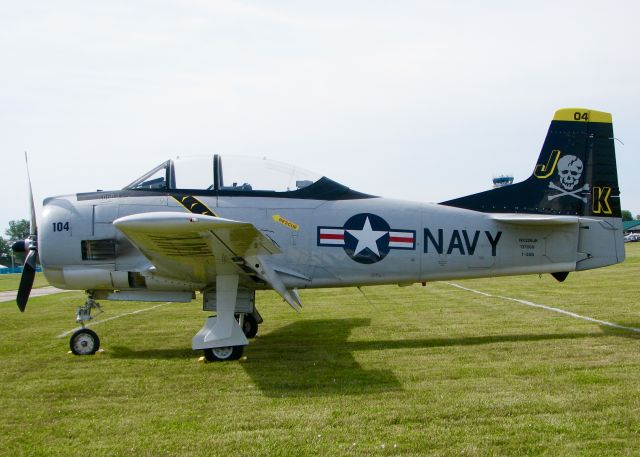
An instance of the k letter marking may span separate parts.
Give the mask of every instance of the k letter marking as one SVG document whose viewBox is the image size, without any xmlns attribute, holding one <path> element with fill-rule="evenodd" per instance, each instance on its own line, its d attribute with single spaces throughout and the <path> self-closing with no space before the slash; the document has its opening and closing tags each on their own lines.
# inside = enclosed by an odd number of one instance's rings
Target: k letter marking
<svg viewBox="0 0 640 457">
<path fill-rule="evenodd" d="M 611 193 L 611 187 L 593 187 L 593 207 L 592 209 L 594 214 L 604 214 L 611 215 L 612 213 L 611 207 L 609 201 Z"/>
</svg>

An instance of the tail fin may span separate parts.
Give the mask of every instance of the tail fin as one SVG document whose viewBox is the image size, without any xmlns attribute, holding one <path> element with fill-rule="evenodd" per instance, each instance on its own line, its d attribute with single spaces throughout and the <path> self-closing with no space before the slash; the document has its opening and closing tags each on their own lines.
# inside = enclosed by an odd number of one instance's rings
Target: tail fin
<svg viewBox="0 0 640 457">
<path fill-rule="evenodd" d="M 556 111 L 532 175 L 523 182 L 447 201 L 440 204 L 484 212 L 590 216 L 621 218 L 621 211 L 611 114 L 582 108 L 568 108 Z"/>
</svg>

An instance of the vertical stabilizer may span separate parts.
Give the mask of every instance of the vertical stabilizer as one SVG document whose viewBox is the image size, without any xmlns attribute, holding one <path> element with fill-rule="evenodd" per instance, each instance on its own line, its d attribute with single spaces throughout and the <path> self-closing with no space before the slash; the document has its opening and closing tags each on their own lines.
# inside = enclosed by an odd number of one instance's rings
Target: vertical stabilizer
<svg viewBox="0 0 640 457">
<path fill-rule="evenodd" d="M 523 182 L 447 201 L 441 204 L 485 212 L 502 213 L 551 214 L 621 218 L 621 212 L 611 114 L 582 108 L 567 108 L 556 111 L 532 175 Z"/>
</svg>

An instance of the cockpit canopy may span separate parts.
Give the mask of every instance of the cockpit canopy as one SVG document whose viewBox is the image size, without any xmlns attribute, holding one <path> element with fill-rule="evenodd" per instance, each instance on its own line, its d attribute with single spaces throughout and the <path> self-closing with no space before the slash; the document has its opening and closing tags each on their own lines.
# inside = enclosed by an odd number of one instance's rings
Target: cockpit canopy
<svg viewBox="0 0 640 457">
<path fill-rule="evenodd" d="M 216 154 L 211 156 L 201 156 L 179 157 L 174 160 L 167 160 L 124 188 L 130 190 L 181 190 L 236 191 L 289 192 L 303 189 L 318 181 L 321 177 L 309 171 L 286 164 L 262 158 L 235 156 L 221 156 Z"/>
<path fill-rule="evenodd" d="M 124 192 L 141 192 L 182 194 L 259 197 L 290 198 L 328 200 L 344 200 L 370 198 L 374 196 L 355 191 L 326 177 L 322 177 L 306 170 L 290 165 L 262 158 L 226 155 L 222 156 L 216 154 L 212 156 L 196 156 L 182 157 L 164 162 L 124 188 Z"/>
</svg>

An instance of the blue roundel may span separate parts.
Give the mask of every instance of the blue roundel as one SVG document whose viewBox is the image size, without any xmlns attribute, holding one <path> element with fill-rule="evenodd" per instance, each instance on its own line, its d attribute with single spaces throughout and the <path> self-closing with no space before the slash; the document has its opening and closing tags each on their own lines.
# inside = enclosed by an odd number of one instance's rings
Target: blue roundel
<svg viewBox="0 0 640 457">
<path fill-rule="evenodd" d="M 372 264 L 384 259 L 389 252 L 389 236 L 390 226 L 385 220 L 375 214 L 367 213 L 360 213 L 349 218 L 344 225 L 344 249 L 348 256 L 359 263 L 366 264 Z"/>
</svg>

